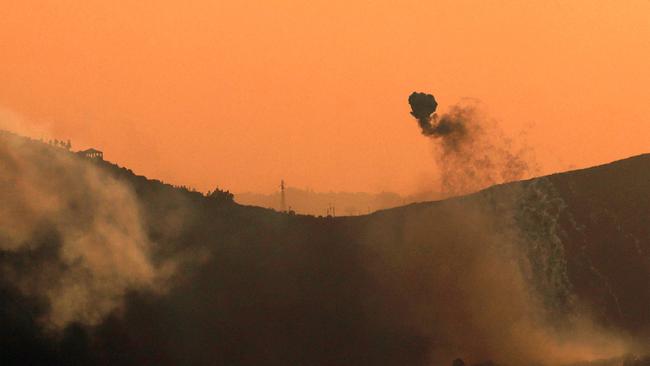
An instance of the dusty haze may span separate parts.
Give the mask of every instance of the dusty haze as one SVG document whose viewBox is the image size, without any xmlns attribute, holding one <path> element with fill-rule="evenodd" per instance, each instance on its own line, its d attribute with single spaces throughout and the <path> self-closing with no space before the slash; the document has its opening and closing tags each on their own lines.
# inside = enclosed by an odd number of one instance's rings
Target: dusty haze
<svg viewBox="0 0 650 366">
<path fill-rule="evenodd" d="M 414 90 L 435 91 L 442 112 L 465 97 L 480 99 L 491 118 L 498 120 L 507 136 L 517 140 L 520 132 L 526 132 L 544 173 L 597 164 L 647 151 L 650 132 L 648 95 L 650 54 L 650 2 L 644 0 L 551 2 L 541 0 L 480 3 L 473 1 L 333 1 L 231 2 L 200 0 L 188 4 L 170 0 L 119 4 L 100 1 L 25 1 L 4 2 L 0 23 L 0 106 L 24 117 L 33 124 L 50 126 L 55 139 L 71 139 L 75 148 L 96 147 L 111 161 L 118 161 L 139 173 L 206 191 L 218 184 L 232 191 L 273 192 L 282 177 L 296 186 L 322 191 L 391 191 L 405 195 L 428 189 L 439 174 L 428 142 L 411 126 L 404 97 Z"/>
</svg>

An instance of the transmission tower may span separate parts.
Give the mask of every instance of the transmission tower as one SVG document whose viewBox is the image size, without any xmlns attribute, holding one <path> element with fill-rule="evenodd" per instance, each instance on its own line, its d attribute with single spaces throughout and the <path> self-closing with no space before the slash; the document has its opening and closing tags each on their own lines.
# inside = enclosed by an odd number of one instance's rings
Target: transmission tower
<svg viewBox="0 0 650 366">
<path fill-rule="evenodd" d="M 286 205 L 285 188 L 285 184 L 284 180 L 281 180 L 281 186 L 280 184 L 281 192 L 281 212 L 286 212 Z"/>
</svg>

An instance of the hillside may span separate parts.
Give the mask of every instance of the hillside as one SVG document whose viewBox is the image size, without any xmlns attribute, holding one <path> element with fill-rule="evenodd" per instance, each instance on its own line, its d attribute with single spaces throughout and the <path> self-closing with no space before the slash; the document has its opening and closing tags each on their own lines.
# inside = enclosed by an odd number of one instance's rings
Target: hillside
<svg viewBox="0 0 650 366">
<path fill-rule="evenodd" d="M 471 365 L 491 360 L 503 365 L 563 364 L 646 365 L 650 362 L 633 355 L 647 354 L 650 332 L 650 155 L 643 155 L 592 168 L 496 186 L 474 194 L 442 201 L 413 204 L 363 216 L 328 218 L 283 214 L 193 192 L 142 177 L 108 162 L 84 158 L 69 151 L 3 132 L 0 136 L 0 320 L 0 359 L 3 365 L 446 365 L 459 356 Z"/>
</svg>

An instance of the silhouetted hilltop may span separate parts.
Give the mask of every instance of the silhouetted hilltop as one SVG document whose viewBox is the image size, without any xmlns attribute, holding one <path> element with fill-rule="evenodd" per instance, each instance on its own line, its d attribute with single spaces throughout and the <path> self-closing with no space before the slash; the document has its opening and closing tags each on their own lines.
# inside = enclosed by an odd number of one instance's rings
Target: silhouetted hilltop
<svg viewBox="0 0 650 366">
<path fill-rule="evenodd" d="M 223 191 L 208 195 L 146 178 L 106 161 L 84 157 L 61 148 L 2 132 L 0 142 L 0 354 L 2 365 L 445 365 L 460 357 L 471 365 L 490 360 L 503 365 L 559 364 L 647 365 L 649 361 L 630 354 L 646 354 L 650 334 L 650 154 L 591 168 L 496 186 L 471 195 L 440 201 L 414 204 L 360 216 L 333 218 L 283 214 L 269 209 L 238 205 Z"/>
</svg>

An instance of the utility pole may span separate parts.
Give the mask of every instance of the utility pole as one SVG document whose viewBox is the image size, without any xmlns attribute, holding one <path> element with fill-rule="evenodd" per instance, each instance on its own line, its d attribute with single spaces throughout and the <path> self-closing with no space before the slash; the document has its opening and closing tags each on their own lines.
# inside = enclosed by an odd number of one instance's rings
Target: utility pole
<svg viewBox="0 0 650 366">
<path fill-rule="evenodd" d="M 281 180 L 281 186 L 280 184 L 281 192 L 281 212 L 286 212 L 286 205 L 285 188 L 285 184 L 284 180 Z"/>
</svg>

